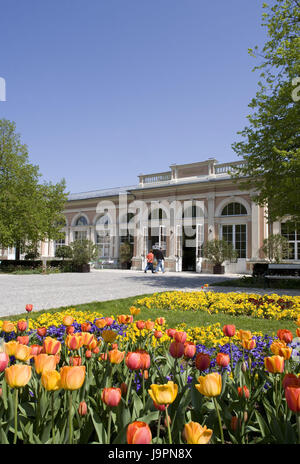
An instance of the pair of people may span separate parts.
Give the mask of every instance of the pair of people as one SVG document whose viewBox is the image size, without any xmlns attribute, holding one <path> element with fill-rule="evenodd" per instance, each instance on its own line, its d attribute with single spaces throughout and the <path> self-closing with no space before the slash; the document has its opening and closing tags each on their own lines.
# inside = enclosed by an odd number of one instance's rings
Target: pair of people
<svg viewBox="0 0 300 464">
<path fill-rule="evenodd" d="M 165 270 L 164 269 L 164 257 L 161 248 L 153 251 L 151 248 L 146 258 L 147 260 L 147 264 L 145 269 L 144 272 L 147 273 L 147 270 L 151 270 L 153 274 L 154 273 L 158 272 L 160 268 L 164 274 Z M 157 261 L 157 265 L 155 271 L 154 271 L 153 267 L 154 255 Z"/>
</svg>

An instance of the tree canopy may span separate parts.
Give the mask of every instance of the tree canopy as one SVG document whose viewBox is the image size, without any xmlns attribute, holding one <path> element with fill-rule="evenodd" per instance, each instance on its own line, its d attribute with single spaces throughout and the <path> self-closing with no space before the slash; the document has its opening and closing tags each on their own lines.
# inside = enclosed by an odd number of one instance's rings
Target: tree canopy
<svg viewBox="0 0 300 464">
<path fill-rule="evenodd" d="M 16 123 L 1 118 L 0 123 L 0 243 L 2 247 L 14 247 L 18 250 L 28 244 L 36 244 L 39 240 L 60 238 L 61 221 L 66 220 L 62 213 L 67 196 L 64 178 L 56 184 L 49 182 L 40 182 L 41 175 L 38 167 L 29 162 L 28 150 L 26 145 L 21 143 L 20 135 L 16 133 Z"/>
<path fill-rule="evenodd" d="M 253 112 L 247 117 L 250 124 L 238 133 L 241 137 L 241 141 L 234 143 L 233 148 L 239 157 L 243 157 L 244 165 L 235 171 L 233 175 L 242 188 L 252 189 L 254 201 L 261 205 L 268 205 L 268 218 L 270 222 L 289 216 L 291 221 L 300 222 L 300 101 L 295 96 L 297 90 L 295 84 L 300 76 L 300 0 L 273 0 L 273 6 L 263 3 L 263 26 L 267 28 L 268 39 L 260 53 L 257 47 L 249 49 L 249 53 L 262 61 L 253 70 L 260 70 L 260 79 L 256 95 L 249 105 Z"/>
</svg>

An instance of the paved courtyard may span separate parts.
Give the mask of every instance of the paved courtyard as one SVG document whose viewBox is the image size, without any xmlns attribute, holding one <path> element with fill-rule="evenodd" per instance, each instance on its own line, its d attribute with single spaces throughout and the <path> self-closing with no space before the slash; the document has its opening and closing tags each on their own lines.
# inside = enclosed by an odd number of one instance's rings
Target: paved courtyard
<svg viewBox="0 0 300 464">
<path fill-rule="evenodd" d="M 218 281 L 223 281 L 228 278 L 237 277 L 236 275 L 223 275 L 199 274 L 186 272 L 180 273 L 151 274 L 140 271 L 122 270 L 93 270 L 89 273 L 69 273 L 42 275 L 18 275 L 0 274 L 0 289 L 1 293 L 0 306 L 0 317 L 23 313 L 27 303 L 33 304 L 35 310 L 57 308 L 63 306 L 74 305 L 96 301 L 104 301 L 149 293 L 174 290 L 181 290 L 185 291 L 198 290 L 206 283 L 210 284 L 210 288 L 218 292 L 243 291 L 259 293 L 275 293 L 271 290 L 255 289 L 236 289 L 232 287 L 214 287 L 213 284 Z M 277 290 L 276 293 L 281 294 L 300 295 L 300 290 Z"/>
</svg>

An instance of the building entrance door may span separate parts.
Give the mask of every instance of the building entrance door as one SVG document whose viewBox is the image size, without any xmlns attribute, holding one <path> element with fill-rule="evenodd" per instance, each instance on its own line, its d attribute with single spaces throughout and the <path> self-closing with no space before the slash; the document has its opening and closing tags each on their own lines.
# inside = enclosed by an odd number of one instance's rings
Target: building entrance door
<svg viewBox="0 0 300 464">
<path fill-rule="evenodd" d="M 182 271 L 192 271 L 201 272 L 202 266 L 202 258 L 203 236 L 203 224 L 198 224 L 183 228 L 182 235 Z"/>
</svg>

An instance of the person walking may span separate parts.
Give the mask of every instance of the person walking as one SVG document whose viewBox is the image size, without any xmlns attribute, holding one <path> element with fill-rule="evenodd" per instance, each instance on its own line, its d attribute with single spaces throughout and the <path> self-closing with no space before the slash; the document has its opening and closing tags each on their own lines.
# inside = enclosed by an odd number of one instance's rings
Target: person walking
<svg viewBox="0 0 300 464">
<path fill-rule="evenodd" d="M 152 249 L 151 249 L 147 255 L 146 257 L 147 261 L 147 263 L 146 267 L 144 271 L 144 273 L 147 273 L 147 270 L 151 270 L 153 274 L 154 273 L 153 264 L 154 259 L 154 255 Z"/>
<path fill-rule="evenodd" d="M 162 271 L 162 273 L 165 273 L 164 266 L 164 256 L 161 248 L 160 248 L 156 250 L 155 255 L 157 261 L 157 265 L 155 271 L 156 274 L 159 270 L 160 268 Z"/>
</svg>

